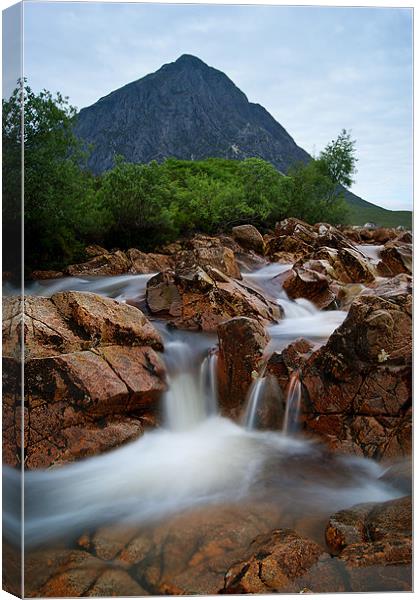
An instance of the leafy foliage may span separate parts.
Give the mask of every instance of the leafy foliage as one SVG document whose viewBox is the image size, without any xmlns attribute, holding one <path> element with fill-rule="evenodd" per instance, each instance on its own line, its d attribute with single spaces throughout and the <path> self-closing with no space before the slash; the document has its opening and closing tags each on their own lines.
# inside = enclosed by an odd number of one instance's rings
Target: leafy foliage
<svg viewBox="0 0 419 600">
<path fill-rule="evenodd" d="M 88 243 L 95 242 L 111 247 L 152 249 L 161 244 L 198 231 L 212 233 L 230 230 L 236 224 L 250 222 L 265 230 L 286 216 L 294 216 L 310 222 L 327 221 L 333 223 L 344 222 L 347 212 L 341 185 L 351 185 L 355 169 L 354 142 L 345 130 L 323 150 L 319 157 L 306 164 L 295 165 L 285 177 L 269 163 L 256 157 L 240 161 L 214 158 L 198 161 L 168 159 L 164 163 L 132 164 L 117 156 L 114 168 L 99 177 L 94 177 L 85 168 L 87 153 L 72 133 L 76 111 L 60 93 L 53 95 L 45 89 L 36 95 L 25 82 L 20 82 L 10 99 L 3 102 L 3 141 L 5 168 L 3 180 L 5 225 L 12 237 L 20 228 L 20 186 L 22 137 L 25 145 L 25 214 L 26 262 L 28 268 L 58 268 L 83 258 L 83 249 Z M 22 105 L 24 109 L 24 130 L 22 130 Z"/>
</svg>

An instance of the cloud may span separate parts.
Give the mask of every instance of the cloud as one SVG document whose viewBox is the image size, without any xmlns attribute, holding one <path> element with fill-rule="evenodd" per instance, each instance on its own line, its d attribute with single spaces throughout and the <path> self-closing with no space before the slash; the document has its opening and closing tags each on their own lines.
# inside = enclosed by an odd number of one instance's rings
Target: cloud
<svg viewBox="0 0 419 600">
<path fill-rule="evenodd" d="M 318 151 L 344 127 L 351 130 L 357 142 L 359 160 L 357 180 L 353 190 L 366 199 L 393 208 L 412 206 L 412 12 L 408 9 L 343 8 L 267 6 L 126 4 L 84 3 L 25 3 L 25 42 L 27 75 L 34 89 L 61 90 L 78 108 L 88 105 L 113 90 L 156 70 L 164 63 L 171 62 L 184 53 L 195 54 L 211 65 L 225 72 L 251 101 L 260 103 L 285 127 L 299 145 L 312 152 L 314 147 Z"/>
</svg>

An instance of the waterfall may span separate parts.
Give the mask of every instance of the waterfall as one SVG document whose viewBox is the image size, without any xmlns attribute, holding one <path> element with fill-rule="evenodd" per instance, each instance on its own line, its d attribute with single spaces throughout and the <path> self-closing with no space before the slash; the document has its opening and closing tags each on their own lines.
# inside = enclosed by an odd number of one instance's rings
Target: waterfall
<svg viewBox="0 0 419 600">
<path fill-rule="evenodd" d="M 201 395 L 205 398 L 206 404 L 206 414 L 210 416 L 218 413 L 218 391 L 217 370 L 218 356 L 215 350 L 211 350 L 204 359 L 201 365 L 200 376 Z"/>
<path fill-rule="evenodd" d="M 191 345 L 184 341 L 176 340 L 166 343 L 165 360 L 168 373 L 168 389 L 164 397 L 164 409 L 166 426 L 173 431 L 186 431 L 196 426 L 209 416 L 217 413 L 217 381 L 216 377 L 217 355 L 212 351 L 204 359 L 201 365 L 197 365 L 196 355 L 192 351 Z M 195 372 L 200 369 L 200 378 Z"/>
<path fill-rule="evenodd" d="M 283 425 L 283 432 L 285 435 L 293 433 L 298 430 L 301 406 L 301 384 L 299 372 L 296 371 L 291 374 L 286 401 L 286 407 Z"/>
<path fill-rule="evenodd" d="M 266 377 L 258 377 L 252 384 L 250 388 L 248 396 L 248 400 L 245 414 L 243 419 L 245 428 L 249 430 L 255 429 L 256 423 L 257 411 L 260 401 L 263 396 L 266 382 Z"/>
</svg>

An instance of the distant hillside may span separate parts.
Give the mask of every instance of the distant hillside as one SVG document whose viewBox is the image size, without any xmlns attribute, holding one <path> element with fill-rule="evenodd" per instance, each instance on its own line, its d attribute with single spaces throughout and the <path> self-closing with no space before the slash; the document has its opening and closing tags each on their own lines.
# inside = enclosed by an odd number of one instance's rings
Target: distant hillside
<svg viewBox="0 0 419 600">
<path fill-rule="evenodd" d="M 214 157 L 237 159 L 259 157 L 273 164 L 280 171 L 285 173 L 293 163 L 310 161 L 310 155 L 297 145 L 285 129 L 260 105 L 249 102 L 244 93 L 223 73 L 207 65 L 197 57 L 184 54 L 173 63 L 163 65 L 159 70 L 110 93 L 91 106 L 80 110 L 75 129 L 80 138 L 93 145 L 88 167 L 95 173 L 99 174 L 113 167 L 116 154 L 123 155 L 129 162 L 147 163 L 154 159 L 160 162 L 169 157 L 192 160 Z M 353 222 L 386 219 L 397 225 L 401 216 L 377 207 L 348 192 L 347 201 L 353 209 Z M 373 219 L 371 208 L 381 213 Z"/>
</svg>

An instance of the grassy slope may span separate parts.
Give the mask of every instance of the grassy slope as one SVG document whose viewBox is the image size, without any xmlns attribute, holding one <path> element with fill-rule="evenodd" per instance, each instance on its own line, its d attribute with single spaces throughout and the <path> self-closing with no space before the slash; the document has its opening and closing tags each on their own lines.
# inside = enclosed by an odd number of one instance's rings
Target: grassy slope
<svg viewBox="0 0 419 600">
<path fill-rule="evenodd" d="M 396 227 L 401 225 L 409 229 L 412 228 L 412 211 L 392 211 L 384 209 L 380 207 L 363 207 L 350 205 L 350 215 L 348 219 L 349 223 L 353 225 L 363 225 L 368 222 L 373 222 L 380 226 L 389 227 Z"/>
<path fill-rule="evenodd" d="M 380 226 L 389 227 L 396 227 L 400 225 L 410 229 L 412 228 L 412 211 L 394 211 L 388 210 L 368 202 L 357 196 L 348 190 L 345 190 L 346 199 L 350 209 L 350 215 L 348 221 L 350 225 L 363 225 L 368 222 L 373 222 Z"/>
</svg>

